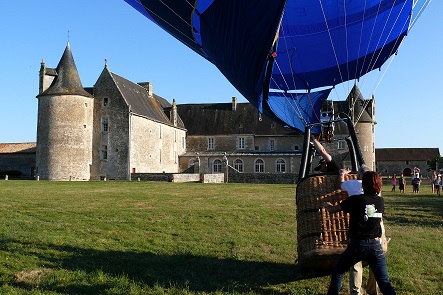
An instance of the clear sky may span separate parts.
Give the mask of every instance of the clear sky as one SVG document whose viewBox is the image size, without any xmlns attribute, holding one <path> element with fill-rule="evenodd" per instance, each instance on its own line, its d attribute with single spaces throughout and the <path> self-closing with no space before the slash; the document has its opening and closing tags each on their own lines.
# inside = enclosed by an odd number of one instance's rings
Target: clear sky
<svg viewBox="0 0 443 295">
<path fill-rule="evenodd" d="M 242 103 L 246 101 L 239 93 L 214 66 L 174 39 L 135 10 L 122 0 L 79 0 L 71 1 L 49 0 L 22 0 L 18 1 L 0 1 L 0 101 L 0 142 L 36 142 L 38 78 L 41 60 L 45 61 L 47 67 L 56 68 L 69 39 L 72 52 L 84 87 L 93 86 L 104 67 L 105 58 L 111 71 L 134 82 L 152 82 L 155 93 L 171 101 L 174 97 L 178 104 L 230 102 L 232 96 L 237 96 Z M 443 149 L 442 119 L 443 105 L 441 87 L 443 83 L 443 58 L 441 53 L 443 46 L 443 0 L 431 2 L 406 39 L 374 93 L 376 102 L 376 147 L 430 147 Z M 369 99 L 375 85 L 371 84 L 367 93 L 362 89 L 364 97 Z M 332 93 L 334 99 L 345 99 L 345 95 Z"/>
</svg>

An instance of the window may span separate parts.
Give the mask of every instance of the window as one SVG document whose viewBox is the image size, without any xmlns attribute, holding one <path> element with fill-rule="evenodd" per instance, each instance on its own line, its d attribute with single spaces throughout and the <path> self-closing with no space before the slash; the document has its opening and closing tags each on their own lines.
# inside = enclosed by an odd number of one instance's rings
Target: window
<svg viewBox="0 0 443 295">
<path fill-rule="evenodd" d="M 103 160 L 107 160 L 108 156 L 107 149 L 107 145 L 102 145 L 101 148 L 101 159 Z"/>
<path fill-rule="evenodd" d="M 159 139 L 163 138 L 162 137 L 162 127 L 163 126 L 159 125 Z"/>
<path fill-rule="evenodd" d="M 263 173 L 264 171 L 264 161 L 261 159 L 257 159 L 255 162 L 255 172 L 258 173 Z"/>
<path fill-rule="evenodd" d="M 260 147 L 259 146 L 255 146 L 255 151 L 259 151 L 260 149 Z"/>
<path fill-rule="evenodd" d="M 239 137 L 238 140 L 238 149 L 245 149 L 245 138 L 243 137 Z"/>
<path fill-rule="evenodd" d="M 243 161 L 240 159 L 236 159 L 234 162 L 234 168 L 239 172 L 244 172 L 243 167 L 244 167 L 243 165 Z"/>
<path fill-rule="evenodd" d="M 295 151 L 298 151 L 299 150 L 299 146 L 297 145 L 295 145 L 294 148 Z"/>
<path fill-rule="evenodd" d="M 279 173 L 285 173 L 286 171 L 286 165 L 285 160 L 282 159 L 278 159 L 276 162 L 276 172 Z"/>
<path fill-rule="evenodd" d="M 214 138 L 208 138 L 208 145 L 207 149 L 210 150 L 214 149 Z"/>
<path fill-rule="evenodd" d="M 109 99 L 106 97 L 104 98 L 103 99 L 103 106 L 106 107 L 107 107 L 109 103 Z"/>
<path fill-rule="evenodd" d="M 339 140 L 338 143 L 338 149 L 341 150 L 345 149 L 346 145 L 344 140 Z"/>
<path fill-rule="evenodd" d="M 104 132 L 108 132 L 109 129 L 108 118 L 102 118 L 102 131 Z"/>
<path fill-rule="evenodd" d="M 217 159 L 215 161 L 214 159 L 213 166 L 213 171 L 214 173 L 218 173 L 222 172 L 222 164 L 221 160 Z"/>
<path fill-rule="evenodd" d="M 275 141 L 274 139 L 270 139 L 269 142 L 269 149 L 270 151 L 274 151 L 275 149 Z"/>
</svg>

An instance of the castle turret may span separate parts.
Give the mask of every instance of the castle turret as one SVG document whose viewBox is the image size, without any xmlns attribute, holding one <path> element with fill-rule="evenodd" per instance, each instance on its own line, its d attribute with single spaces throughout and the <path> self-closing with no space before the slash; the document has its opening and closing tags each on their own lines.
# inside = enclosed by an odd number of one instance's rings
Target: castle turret
<svg viewBox="0 0 443 295">
<path fill-rule="evenodd" d="M 53 69 L 49 68 L 42 62 L 40 73 L 40 80 L 38 100 L 37 149 L 36 154 L 37 174 L 41 179 L 52 180 L 90 180 L 90 167 L 92 160 L 92 150 L 93 98 L 83 87 L 68 43 L 57 68 Z"/>
<path fill-rule="evenodd" d="M 348 100 L 352 117 L 358 137 L 360 146 L 366 165 L 375 171 L 375 123 L 376 125 L 375 116 L 375 100 L 373 95 L 371 99 L 364 99 L 358 87 L 355 85 L 348 96 Z"/>
</svg>

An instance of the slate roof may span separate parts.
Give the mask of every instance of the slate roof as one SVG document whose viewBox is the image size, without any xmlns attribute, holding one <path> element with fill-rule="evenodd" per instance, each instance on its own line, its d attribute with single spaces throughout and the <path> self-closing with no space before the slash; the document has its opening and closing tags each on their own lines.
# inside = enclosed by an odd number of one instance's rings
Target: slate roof
<svg viewBox="0 0 443 295">
<path fill-rule="evenodd" d="M 377 148 L 376 150 L 375 157 L 377 162 L 384 161 L 427 161 L 432 159 L 440 155 L 439 148 Z"/>
<path fill-rule="evenodd" d="M 375 103 L 373 99 L 364 99 L 357 85 L 354 86 L 348 95 L 346 100 L 333 101 L 333 107 L 335 116 L 341 113 L 345 113 L 353 119 L 357 121 L 357 125 L 360 121 L 360 123 L 372 122 L 375 123 L 375 114 L 373 114 L 373 104 Z M 337 122 L 333 125 L 335 126 L 334 133 L 337 134 L 348 134 L 348 129 L 346 124 L 341 122 Z M 326 109 L 326 105 L 330 104 L 332 101 L 325 101 L 322 110 Z M 352 109 L 354 113 L 354 118 L 352 118 Z"/>
<path fill-rule="evenodd" d="M 335 112 L 342 112 L 346 113 L 350 115 L 352 109 L 353 109 L 356 119 L 358 119 L 358 122 L 371 122 L 375 120 L 373 112 L 373 105 L 374 101 L 371 99 L 365 99 L 361 93 L 357 85 L 354 86 L 348 95 L 346 101 L 334 101 L 335 108 L 336 108 Z"/>
<path fill-rule="evenodd" d="M 243 134 L 254 134 L 258 136 L 262 135 L 297 135 L 297 132 L 273 122 L 271 119 L 263 115 L 260 122 L 257 109 L 250 103 L 237 103 L 236 110 L 232 110 L 232 103 L 216 103 L 214 104 L 183 104 L 177 105 L 177 110 L 180 117 L 183 121 L 184 125 L 188 131 L 188 136 L 203 135 L 220 135 Z"/>
<path fill-rule="evenodd" d="M 36 143 L 34 142 L 30 142 L 28 143 L 0 143 L 0 154 L 31 154 L 36 153 Z"/>
<path fill-rule="evenodd" d="M 74 61 L 70 47 L 69 43 L 68 43 L 56 69 L 55 70 L 56 74 L 54 79 L 51 85 L 43 92 L 36 97 L 51 95 L 79 95 L 87 97 L 91 97 L 93 96 L 84 90 Z"/>
<path fill-rule="evenodd" d="M 137 114 L 168 125 L 173 125 L 164 110 L 173 107 L 167 100 L 162 97 L 155 94 L 150 96 L 145 88 L 122 77 L 114 73 L 110 73 L 120 92 L 133 113 Z M 184 128 L 183 122 L 178 118 L 177 127 Z"/>
</svg>

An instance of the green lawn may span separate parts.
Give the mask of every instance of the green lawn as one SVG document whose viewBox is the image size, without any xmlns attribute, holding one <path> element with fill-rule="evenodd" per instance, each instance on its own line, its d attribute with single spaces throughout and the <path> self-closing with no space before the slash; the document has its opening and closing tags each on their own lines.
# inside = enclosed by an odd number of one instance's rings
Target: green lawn
<svg viewBox="0 0 443 295">
<path fill-rule="evenodd" d="M 302 272 L 295 263 L 297 257 L 296 246 L 295 185 L 222 184 L 143 182 L 59 182 L 34 181 L 0 181 L 1 210 L 0 219 L 0 294 L 244 294 L 325 294 L 330 278 Z M 423 186 L 419 195 L 391 193 L 388 184 L 383 192 L 386 203 L 385 223 L 388 236 L 392 238 L 388 253 L 388 268 L 392 282 L 398 294 L 443 294 L 443 266 L 442 227 L 443 198 L 431 194 L 429 186 Z M 344 294 L 348 294 L 347 277 L 342 289 Z"/>
</svg>

